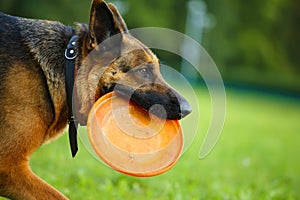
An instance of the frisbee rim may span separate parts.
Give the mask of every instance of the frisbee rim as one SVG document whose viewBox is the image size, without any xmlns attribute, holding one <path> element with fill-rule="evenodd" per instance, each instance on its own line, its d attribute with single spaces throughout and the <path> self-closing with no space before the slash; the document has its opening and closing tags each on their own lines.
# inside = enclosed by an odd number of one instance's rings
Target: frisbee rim
<svg viewBox="0 0 300 200">
<path fill-rule="evenodd" d="M 131 170 L 127 170 L 110 161 L 107 156 L 103 153 L 101 151 L 97 146 L 97 142 L 93 139 L 91 128 L 91 122 L 93 117 L 95 117 L 96 110 L 101 103 L 107 103 L 106 101 L 112 100 L 111 99 L 111 98 L 120 96 L 115 92 L 109 92 L 98 99 L 95 103 L 90 111 L 88 118 L 87 125 L 87 127 L 88 137 L 92 147 L 95 152 L 100 159 L 111 168 L 124 174 L 125 174 L 138 177 L 149 177 L 158 175 L 163 173 L 167 171 L 175 165 L 179 159 L 182 153 L 184 145 L 183 135 L 180 124 L 178 120 L 171 120 L 174 124 L 175 125 L 179 135 L 174 136 L 173 140 L 169 142 L 167 146 L 171 144 L 177 138 L 175 137 L 180 137 L 179 142 L 180 140 L 180 147 L 176 152 L 174 156 L 175 159 L 171 160 L 170 162 L 166 162 L 167 164 L 161 167 L 156 170 L 151 170 L 144 172 L 134 172 Z M 126 152 L 126 151 L 113 144 L 110 144 L 114 146 L 113 147 L 118 149 L 119 151 Z M 149 153 L 140 153 L 136 152 L 138 153 L 132 153 L 136 155 L 140 155 L 144 154 L 146 155 Z M 158 152 L 162 150 L 163 149 L 160 149 L 155 152 Z"/>
</svg>

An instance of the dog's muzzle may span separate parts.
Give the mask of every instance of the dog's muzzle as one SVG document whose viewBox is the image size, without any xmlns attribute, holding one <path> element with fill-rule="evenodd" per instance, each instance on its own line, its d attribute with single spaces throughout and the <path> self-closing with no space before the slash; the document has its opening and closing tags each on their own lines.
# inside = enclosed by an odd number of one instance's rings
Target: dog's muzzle
<svg viewBox="0 0 300 200">
<path fill-rule="evenodd" d="M 135 90 L 127 86 L 117 84 L 114 90 L 118 93 L 129 98 L 133 101 L 138 105 L 147 110 L 153 114 L 161 118 L 174 120 L 178 120 L 183 118 L 192 112 L 192 108 L 186 99 L 179 94 L 174 89 L 165 87 L 159 84 L 145 85 Z"/>
</svg>

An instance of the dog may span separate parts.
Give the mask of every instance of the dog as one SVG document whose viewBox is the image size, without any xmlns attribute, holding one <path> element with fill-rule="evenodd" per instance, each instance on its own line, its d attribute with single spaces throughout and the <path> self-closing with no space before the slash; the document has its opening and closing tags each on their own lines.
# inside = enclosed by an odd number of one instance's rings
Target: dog
<svg viewBox="0 0 300 200">
<path fill-rule="evenodd" d="M 164 81 L 159 70 L 160 64 L 158 59 L 150 49 L 130 34 L 124 21 L 114 4 L 108 4 L 102 0 L 93 0 L 91 6 L 89 25 L 77 23 L 76 30 L 71 27 L 53 21 L 30 19 L 11 16 L 0 13 L 0 147 L 0 195 L 11 199 L 24 200 L 59 200 L 68 199 L 64 195 L 35 175 L 31 170 L 29 164 L 29 159 L 32 153 L 44 143 L 62 134 L 68 122 L 68 118 L 72 108 L 68 107 L 67 99 L 65 66 L 66 62 L 65 53 L 71 37 L 76 36 L 76 42 L 72 43 L 76 48 L 76 57 L 74 61 L 76 77 L 73 90 L 76 101 L 75 115 L 81 125 L 85 125 L 89 111 L 96 100 L 106 93 L 113 91 L 129 98 L 143 108 L 159 116 L 169 119 L 180 119 L 191 113 L 191 108 L 187 101 Z M 157 104 L 163 106 L 166 112 L 165 117 L 161 115 L 160 109 L 150 109 Z M 105 42 L 110 38 L 114 38 L 112 42 Z"/>
</svg>

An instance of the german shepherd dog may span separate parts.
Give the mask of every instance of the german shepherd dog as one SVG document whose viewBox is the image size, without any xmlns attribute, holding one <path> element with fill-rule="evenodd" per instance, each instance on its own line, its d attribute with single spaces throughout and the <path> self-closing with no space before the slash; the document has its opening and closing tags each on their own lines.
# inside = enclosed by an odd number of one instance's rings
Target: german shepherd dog
<svg viewBox="0 0 300 200">
<path fill-rule="evenodd" d="M 130 94 L 129 98 L 148 111 L 154 105 L 159 104 L 163 106 L 166 112 L 166 119 L 181 119 L 192 111 L 188 102 L 173 89 L 163 80 L 159 70 L 160 64 L 157 58 L 148 47 L 129 34 L 127 27 L 114 4 L 108 4 L 101 0 L 92 0 L 89 25 L 77 23 L 76 30 L 57 22 L 42 20 L 38 20 L 15 17 L 0 13 L 0 141 L 0 195 L 11 199 L 26 200 L 56 200 L 67 199 L 65 196 L 42 180 L 32 172 L 29 166 L 29 159 L 31 155 L 39 146 L 61 134 L 67 125 L 69 108 L 67 104 L 64 69 L 66 60 L 64 54 L 69 41 L 72 36 L 77 35 L 76 47 L 78 54 L 75 60 L 75 66 L 81 72 L 77 74 L 75 86 L 76 99 L 78 106 L 76 114 L 80 123 L 85 124 L 89 111 L 96 100 L 103 95 L 114 90 L 122 95 Z M 113 43 L 107 44 L 103 41 L 113 36 L 117 36 Z M 91 62 L 84 61 L 92 51 L 98 53 L 89 58 Z M 159 115 L 154 108 L 153 113 Z M 116 87 L 118 81 L 120 86 Z"/>
</svg>

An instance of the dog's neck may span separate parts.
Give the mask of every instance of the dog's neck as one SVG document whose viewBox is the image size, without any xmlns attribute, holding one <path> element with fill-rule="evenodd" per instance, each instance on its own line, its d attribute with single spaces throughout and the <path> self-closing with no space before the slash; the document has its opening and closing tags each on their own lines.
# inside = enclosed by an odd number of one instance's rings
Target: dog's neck
<svg viewBox="0 0 300 200">
<path fill-rule="evenodd" d="M 55 123 L 62 119 L 62 114 L 64 117 L 67 123 L 67 112 L 66 103 L 60 103 L 62 102 L 66 102 L 66 98 L 64 76 L 64 67 L 65 61 L 64 52 L 70 38 L 74 33 L 73 29 L 58 22 L 49 21 L 45 20 L 36 20 L 32 19 L 18 18 L 19 23 L 22 24 L 19 27 L 21 35 L 30 52 L 42 70 L 46 79 L 55 112 L 55 118 L 53 122 L 53 127 L 48 130 L 55 132 Z"/>
<path fill-rule="evenodd" d="M 58 80 L 64 80 L 59 76 L 63 76 L 63 68 L 65 60 L 64 57 L 64 52 L 69 39 L 73 35 L 73 31 L 69 26 L 65 26 L 58 22 L 49 21 L 45 20 L 39 20 L 19 18 L 20 23 L 22 23 L 22 28 L 20 31 L 26 43 L 29 47 L 30 51 L 38 62 L 44 72 L 47 81 L 51 81 L 55 88 Z"/>
</svg>

